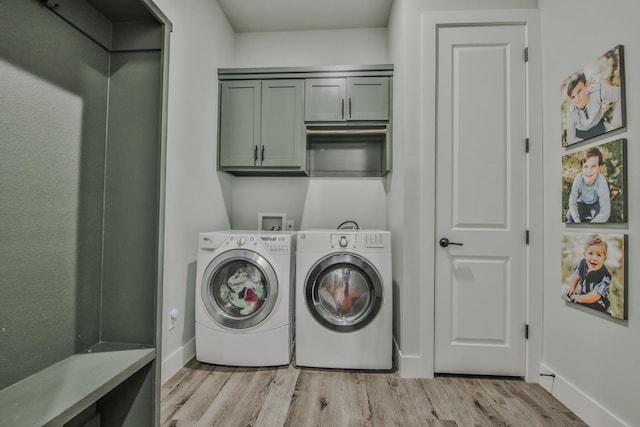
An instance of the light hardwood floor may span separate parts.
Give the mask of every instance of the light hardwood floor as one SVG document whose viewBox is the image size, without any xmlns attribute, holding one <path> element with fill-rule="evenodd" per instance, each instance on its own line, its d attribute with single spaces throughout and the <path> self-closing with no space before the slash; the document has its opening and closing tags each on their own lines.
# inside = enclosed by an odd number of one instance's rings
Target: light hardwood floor
<svg viewBox="0 0 640 427">
<path fill-rule="evenodd" d="M 583 422 L 539 385 L 530 384 L 518 379 L 456 376 L 438 376 L 433 379 L 401 379 L 397 372 L 328 370 L 301 368 L 290 366 L 267 368 L 236 368 L 199 363 L 194 359 L 162 386 L 161 401 L 161 426 L 255 426 L 260 427 L 291 426 L 295 427 L 318 426 L 338 427 L 353 426 L 587 426 Z"/>
</svg>

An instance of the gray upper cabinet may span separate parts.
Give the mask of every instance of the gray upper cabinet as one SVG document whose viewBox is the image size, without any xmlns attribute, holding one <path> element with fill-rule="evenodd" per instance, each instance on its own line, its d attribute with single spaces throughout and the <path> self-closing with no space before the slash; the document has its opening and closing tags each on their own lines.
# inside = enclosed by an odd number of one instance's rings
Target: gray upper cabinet
<svg viewBox="0 0 640 427">
<path fill-rule="evenodd" d="M 220 134 L 219 161 L 220 167 L 253 167 L 256 163 L 260 142 L 261 83 L 260 79 L 247 81 L 226 81 L 221 83 L 220 96 Z"/>
<path fill-rule="evenodd" d="M 391 103 L 393 64 L 380 64 L 376 65 L 346 66 L 251 68 L 218 68 L 219 90 L 218 169 L 234 175 L 255 176 L 382 176 L 389 172 L 392 162 L 392 110 Z"/>
<path fill-rule="evenodd" d="M 328 78 L 326 79 L 307 79 L 305 83 L 305 121 L 345 121 L 346 78 Z"/>
<path fill-rule="evenodd" d="M 233 80 L 221 82 L 220 101 L 219 168 L 233 172 L 272 171 L 302 171 L 304 164 L 303 120 L 302 116 L 304 84 L 302 80 L 274 79 L 272 80 Z"/>
<path fill-rule="evenodd" d="M 331 78 L 307 79 L 305 90 L 305 122 L 375 121 L 389 121 L 389 77 L 348 77 L 346 78 Z"/>
<path fill-rule="evenodd" d="M 303 120 L 302 115 L 304 88 L 302 80 L 263 80 L 262 87 L 261 136 L 260 159 L 261 167 L 285 167 L 302 168 L 304 159 Z"/>
</svg>

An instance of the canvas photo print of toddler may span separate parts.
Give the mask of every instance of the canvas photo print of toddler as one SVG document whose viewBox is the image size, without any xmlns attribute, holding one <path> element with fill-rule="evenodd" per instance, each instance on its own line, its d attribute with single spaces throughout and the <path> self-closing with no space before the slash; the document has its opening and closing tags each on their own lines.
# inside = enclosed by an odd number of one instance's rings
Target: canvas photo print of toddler
<svg viewBox="0 0 640 427">
<path fill-rule="evenodd" d="M 562 233 L 562 263 L 561 298 L 571 304 L 576 304 L 609 315 L 618 319 L 627 319 L 626 249 L 627 236 L 622 234 L 591 233 Z"/>
</svg>

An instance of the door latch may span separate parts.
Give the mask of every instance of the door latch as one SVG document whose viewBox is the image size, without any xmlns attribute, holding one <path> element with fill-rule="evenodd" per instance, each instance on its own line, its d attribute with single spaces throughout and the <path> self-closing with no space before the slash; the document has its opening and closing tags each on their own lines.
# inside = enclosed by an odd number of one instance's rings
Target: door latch
<svg viewBox="0 0 640 427">
<path fill-rule="evenodd" d="M 450 245 L 464 246 L 463 245 L 463 243 L 452 242 L 447 238 L 441 238 L 439 241 L 439 245 L 444 248 L 449 246 Z"/>
</svg>

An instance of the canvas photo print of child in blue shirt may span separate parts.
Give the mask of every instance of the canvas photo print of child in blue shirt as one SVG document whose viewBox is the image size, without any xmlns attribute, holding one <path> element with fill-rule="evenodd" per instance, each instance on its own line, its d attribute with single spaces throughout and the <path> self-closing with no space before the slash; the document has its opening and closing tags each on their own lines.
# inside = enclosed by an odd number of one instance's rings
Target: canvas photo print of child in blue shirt
<svg viewBox="0 0 640 427">
<path fill-rule="evenodd" d="M 626 140 L 622 139 L 589 148 L 585 150 L 565 155 L 562 160 L 563 167 L 562 180 L 562 220 L 568 224 L 584 224 L 623 223 L 627 222 L 626 204 Z"/>
</svg>

